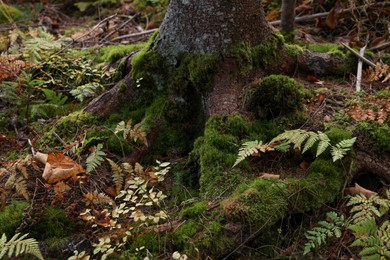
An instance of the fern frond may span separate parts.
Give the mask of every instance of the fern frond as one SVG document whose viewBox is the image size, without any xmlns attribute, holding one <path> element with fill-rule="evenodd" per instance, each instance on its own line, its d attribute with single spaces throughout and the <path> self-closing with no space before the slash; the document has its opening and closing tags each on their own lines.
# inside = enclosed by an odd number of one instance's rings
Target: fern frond
<svg viewBox="0 0 390 260">
<path fill-rule="evenodd" d="M 148 146 L 148 141 L 147 141 L 145 129 L 144 130 L 143 126 L 139 123 L 135 125 L 134 126 L 130 133 L 131 134 L 131 138 L 136 142 L 138 139 L 142 141 L 145 145 L 146 146 Z"/>
<path fill-rule="evenodd" d="M 260 141 L 254 140 L 256 141 L 250 141 L 243 143 L 239 150 L 238 156 L 236 160 L 236 161 L 232 167 L 234 167 L 242 161 L 248 157 L 257 153 L 258 153 L 258 147 L 264 144 Z"/>
<path fill-rule="evenodd" d="M 334 162 L 340 159 L 342 159 L 351 148 L 354 144 L 356 140 L 356 137 L 353 138 L 344 140 L 343 140 L 339 142 L 339 143 L 332 147 L 331 152 L 332 157 L 333 161 Z"/>
<path fill-rule="evenodd" d="M 20 233 L 16 233 L 7 243 L 7 238 L 4 232 L 0 240 L 0 260 L 6 253 L 9 257 L 16 256 L 16 257 L 22 254 L 31 254 L 35 256 L 39 259 L 44 259 L 40 251 L 38 243 L 34 238 L 30 238 L 26 239 L 25 238 L 29 234 L 25 234 L 21 236 L 20 237 Z"/>
<path fill-rule="evenodd" d="M 101 165 L 101 164 L 104 160 L 104 156 L 106 156 L 106 154 L 102 151 L 100 150 L 104 147 L 103 146 L 100 142 L 95 148 L 95 150 L 87 157 L 86 162 L 87 167 L 86 170 L 87 174 L 96 168 Z"/>
<path fill-rule="evenodd" d="M 344 217 L 342 216 L 339 217 L 336 212 L 329 212 L 326 214 L 328 219 L 332 220 L 332 222 L 326 221 L 320 221 L 318 227 L 314 227 L 313 229 L 308 231 L 304 234 L 308 241 L 305 245 L 304 251 L 304 255 L 317 248 L 326 242 L 329 238 L 334 237 L 338 238 L 342 236 L 341 227 L 345 225 Z"/>
<path fill-rule="evenodd" d="M 113 181 L 115 185 L 117 194 L 122 190 L 122 186 L 124 181 L 124 174 L 122 170 L 119 165 L 110 159 L 108 158 L 106 158 L 110 165 L 111 166 L 112 174 Z"/>
<path fill-rule="evenodd" d="M 330 145 L 330 140 L 328 136 L 326 134 L 319 131 L 318 132 L 319 144 L 318 144 L 316 156 L 317 157 L 323 153 L 331 144 Z"/>
<path fill-rule="evenodd" d="M 318 134 L 317 134 L 313 132 L 307 132 L 309 133 L 309 137 L 305 143 L 304 147 L 302 151 L 302 155 L 304 153 L 312 147 L 313 147 L 315 143 L 319 140 Z"/>
<path fill-rule="evenodd" d="M 29 197 L 27 189 L 27 184 L 25 179 L 21 176 L 15 181 L 14 186 L 16 191 L 20 194 L 28 201 L 29 201 Z"/>
<path fill-rule="evenodd" d="M 77 87 L 69 92 L 70 94 L 81 102 L 82 102 L 87 98 L 95 97 L 99 91 L 104 89 L 103 85 L 100 85 L 102 84 L 95 82 L 91 82 L 93 83 L 88 83 Z"/>
</svg>

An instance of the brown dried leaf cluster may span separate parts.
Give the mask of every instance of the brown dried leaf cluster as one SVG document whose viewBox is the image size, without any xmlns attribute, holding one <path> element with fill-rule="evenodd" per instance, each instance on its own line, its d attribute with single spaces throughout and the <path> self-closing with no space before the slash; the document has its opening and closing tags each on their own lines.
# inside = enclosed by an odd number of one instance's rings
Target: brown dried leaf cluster
<svg viewBox="0 0 390 260">
<path fill-rule="evenodd" d="M 364 72 L 364 79 L 369 82 L 378 81 L 382 81 L 380 82 L 384 83 L 390 80 L 390 73 L 389 66 L 386 64 L 377 63 L 375 69 L 371 67 L 368 67 Z"/>
<path fill-rule="evenodd" d="M 18 54 L 16 55 L 0 55 L 0 84 L 3 80 L 7 79 L 17 77 L 20 73 L 21 70 L 26 67 L 26 65 L 24 61 L 17 59 L 22 55 Z"/>
<path fill-rule="evenodd" d="M 384 123 L 384 122 L 387 118 L 388 111 L 384 109 L 380 109 L 376 111 L 370 108 L 367 109 L 360 106 L 352 106 L 348 113 L 355 121 L 375 121 L 379 123 L 380 124 Z"/>
</svg>

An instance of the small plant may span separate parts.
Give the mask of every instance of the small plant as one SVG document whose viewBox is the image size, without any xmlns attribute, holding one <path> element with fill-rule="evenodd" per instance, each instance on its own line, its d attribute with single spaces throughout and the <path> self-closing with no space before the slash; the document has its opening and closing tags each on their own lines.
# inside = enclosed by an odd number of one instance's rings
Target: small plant
<svg viewBox="0 0 390 260">
<path fill-rule="evenodd" d="M 350 211 L 350 216 L 345 221 L 343 216 L 339 216 L 334 212 L 327 212 L 328 220 L 319 222 L 320 227 L 316 227 L 311 230 L 304 234 L 309 241 L 305 244 L 304 255 L 324 244 L 329 239 L 333 237 L 340 237 L 342 233 L 340 228 L 345 227 L 351 231 L 355 238 L 351 246 L 361 247 L 362 249 L 359 254 L 363 259 L 388 259 L 390 256 L 390 222 L 386 219 L 379 228 L 376 219 L 383 216 L 389 212 L 390 208 L 390 190 L 386 190 L 386 198 L 381 198 L 376 195 L 367 198 L 361 194 L 350 197 L 347 206 L 353 206 Z"/>
<path fill-rule="evenodd" d="M 326 243 L 328 239 L 334 237 L 339 238 L 342 234 L 341 228 L 346 224 L 344 216 L 338 216 L 336 212 L 330 211 L 332 212 L 327 212 L 326 217 L 327 215 L 327 220 L 321 221 L 317 224 L 320 225 L 306 232 L 305 237 L 309 240 L 305 245 L 304 252 L 303 254 L 305 255 L 311 251 Z"/>
<path fill-rule="evenodd" d="M 93 147 L 93 150 L 86 160 L 86 166 L 87 164 L 86 172 L 88 173 L 92 171 L 96 168 L 101 165 L 101 164 L 104 160 L 104 157 L 107 155 L 101 150 L 103 146 L 100 142 L 96 147 Z"/>
<path fill-rule="evenodd" d="M 13 255 L 17 257 L 23 254 L 31 254 L 35 256 L 39 259 L 44 259 L 39 249 L 38 242 L 33 238 L 24 239 L 29 235 L 25 234 L 21 236 L 20 237 L 20 233 L 16 233 L 8 242 L 6 236 L 4 233 L 0 239 L 0 259 L 2 259 L 7 253 L 9 258 L 10 257 L 14 256 Z"/>
<path fill-rule="evenodd" d="M 123 139 L 127 140 L 129 139 L 132 141 L 137 142 L 137 140 L 141 140 L 144 144 L 144 145 L 148 146 L 148 142 L 147 142 L 145 130 L 140 123 L 136 124 L 132 127 L 132 122 L 130 119 L 126 124 L 123 120 L 116 126 L 115 130 L 115 134 L 119 133 L 123 133 Z"/>
<path fill-rule="evenodd" d="M 267 152 L 277 150 L 284 152 L 288 151 L 292 143 L 294 147 L 292 148 L 301 150 L 303 154 L 311 148 L 318 142 L 316 154 L 316 157 L 320 156 L 326 149 L 330 148 L 333 161 L 341 160 L 351 148 L 356 141 L 356 137 L 354 138 L 343 140 L 333 146 L 330 142 L 329 138 L 326 134 L 319 131 L 317 132 L 308 131 L 301 129 L 292 130 L 286 131 L 272 139 L 269 143 L 263 144 L 262 141 L 249 141 L 244 143 L 239 150 L 238 156 L 233 166 L 235 166 L 248 157 L 253 155 Z"/>
</svg>

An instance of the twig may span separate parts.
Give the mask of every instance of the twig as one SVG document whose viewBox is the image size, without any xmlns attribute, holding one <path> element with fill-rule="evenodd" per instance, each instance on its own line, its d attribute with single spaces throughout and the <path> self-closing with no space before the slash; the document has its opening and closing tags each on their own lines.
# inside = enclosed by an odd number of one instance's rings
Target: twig
<svg viewBox="0 0 390 260">
<path fill-rule="evenodd" d="M 98 42 L 103 42 L 112 35 L 116 32 L 118 31 L 132 21 L 139 16 L 139 13 L 136 13 L 133 17 L 127 20 L 120 25 L 114 30 L 108 34 L 102 39 Z"/>
<path fill-rule="evenodd" d="M 124 39 L 138 36 L 142 36 L 143 35 L 152 33 L 158 30 L 159 29 L 150 29 L 152 30 L 148 30 L 141 32 L 135 33 L 123 35 L 115 38 L 110 41 L 115 41 Z"/>
<path fill-rule="evenodd" d="M 253 238 L 267 225 L 270 220 L 270 217 L 261 227 L 252 234 L 244 241 L 237 247 L 226 256 L 222 259 L 225 260 L 229 258 L 229 257 L 243 246 L 249 241 Z"/>
<path fill-rule="evenodd" d="M 352 52 L 355 56 L 359 57 L 361 60 L 374 68 L 377 66 L 372 62 L 363 56 L 361 55 L 353 49 L 346 44 L 342 43 L 342 45 Z"/>
<path fill-rule="evenodd" d="M 84 37 L 91 34 L 94 31 L 102 24 L 107 21 L 112 19 L 118 15 L 116 14 L 115 14 L 108 17 L 107 17 L 98 23 L 90 30 L 86 33 L 80 36 L 73 40 L 73 42 L 75 42 Z M 72 45 L 72 43 L 70 43 L 64 46 L 64 47 L 54 54 L 55 55 L 56 55 L 62 52 Z"/>
<path fill-rule="evenodd" d="M 362 68 L 363 64 L 362 59 L 359 59 L 358 63 L 357 74 L 356 88 L 356 92 L 360 92 L 361 90 L 361 86 L 362 72 Z M 362 56 L 364 56 L 365 50 L 367 46 L 365 44 L 365 46 L 361 48 L 359 54 Z"/>
<path fill-rule="evenodd" d="M 381 44 L 380 44 L 376 46 L 369 48 L 370 51 L 378 50 L 382 49 L 386 49 L 386 48 L 390 47 L 390 42 L 386 42 Z"/>
</svg>

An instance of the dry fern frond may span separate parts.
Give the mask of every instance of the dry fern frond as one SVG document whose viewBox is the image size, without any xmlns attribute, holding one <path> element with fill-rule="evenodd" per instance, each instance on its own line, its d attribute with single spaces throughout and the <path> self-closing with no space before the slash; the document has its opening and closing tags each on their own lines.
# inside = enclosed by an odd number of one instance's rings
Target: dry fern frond
<svg viewBox="0 0 390 260">
<path fill-rule="evenodd" d="M 20 233 L 15 234 L 8 242 L 6 235 L 3 233 L 2 237 L 0 239 L 0 259 L 1 259 L 7 254 L 10 259 L 13 255 L 18 256 L 24 254 L 31 254 L 35 256 L 39 259 L 44 259 L 40 251 L 38 243 L 34 238 L 30 238 L 26 239 L 24 238 L 29 234 L 25 234 L 21 236 L 20 237 Z"/>
<path fill-rule="evenodd" d="M 390 74 L 389 65 L 380 63 L 378 62 L 376 65 L 375 69 L 371 67 L 369 67 L 365 70 L 364 77 L 368 82 L 376 81 L 380 81 L 383 83 L 384 83 L 390 80 Z"/>
</svg>

